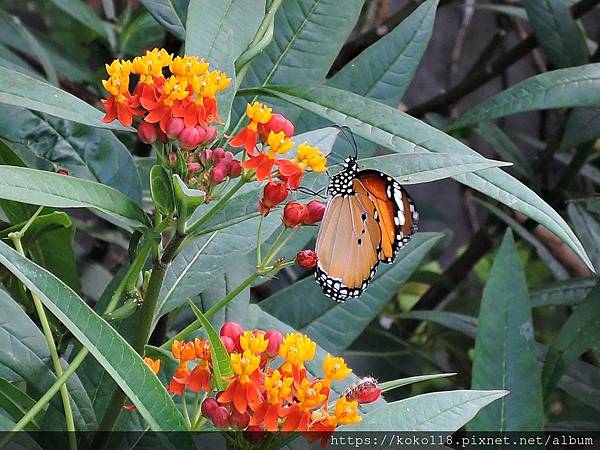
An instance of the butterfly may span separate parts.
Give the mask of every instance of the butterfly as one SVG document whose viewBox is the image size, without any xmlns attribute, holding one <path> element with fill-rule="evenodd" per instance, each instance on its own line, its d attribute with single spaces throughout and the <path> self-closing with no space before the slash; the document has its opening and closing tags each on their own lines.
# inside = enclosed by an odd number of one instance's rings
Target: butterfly
<svg viewBox="0 0 600 450">
<path fill-rule="evenodd" d="M 377 170 L 359 170 L 356 156 L 351 156 L 345 159 L 342 171 L 331 177 L 327 189 L 328 201 L 318 235 L 315 249 L 318 257 L 315 279 L 327 296 L 338 302 L 343 303 L 349 298 L 360 297 L 374 277 L 380 262 L 392 264 L 400 249 L 409 241 L 416 231 L 419 217 L 412 200 L 402 186 L 391 177 Z"/>
</svg>

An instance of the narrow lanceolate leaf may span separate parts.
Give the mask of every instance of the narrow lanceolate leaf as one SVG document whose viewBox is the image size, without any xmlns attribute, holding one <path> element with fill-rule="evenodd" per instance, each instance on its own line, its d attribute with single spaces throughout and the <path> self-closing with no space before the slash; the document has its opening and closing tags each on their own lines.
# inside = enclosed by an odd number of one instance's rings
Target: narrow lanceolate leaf
<svg viewBox="0 0 600 450">
<path fill-rule="evenodd" d="M 562 327 L 556 339 L 549 347 L 544 366 L 542 378 L 545 396 L 549 395 L 561 377 L 571 365 L 582 354 L 600 341 L 600 283 L 589 293 L 584 302 L 579 305 Z"/>
<path fill-rule="evenodd" d="M 570 203 L 567 208 L 568 213 L 574 226 L 578 236 L 587 250 L 597 272 L 600 269 L 600 223 L 590 214 L 586 210 L 582 205 Z"/>
<path fill-rule="evenodd" d="M 130 199 L 114 189 L 95 182 L 43 171 L 25 168 L 6 166 L 0 166 L 0 198 L 15 201 L 58 208 L 89 208 L 96 209 L 130 225 L 136 228 L 145 227 L 150 224 L 148 217 L 141 208 Z"/>
<path fill-rule="evenodd" d="M 542 431 L 544 424 L 544 417 L 540 367 L 536 356 L 529 296 L 523 267 L 518 255 L 512 234 L 509 229 L 505 235 L 485 285 L 481 302 L 475 346 L 475 357 L 473 366 L 472 389 L 502 389 L 510 391 L 509 395 L 480 413 L 468 426 L 469 431 Z"/>
<path fill-rule="evenodd" d="M 184 41 L 185 38 L 185 25 L 187 18 L 187 12 L 189 0 L 141 0 L 141 2 L 148 10 L 153 17 L 167 30 L 176 37 Z"/>
<path fill-rule="evenodd" d="M 128 396 L 153 431 L 184 431 L 186 428 L 184 420 L 159 380 L 136 352 L 112 327 L 101 318 L 75 293 L 50 273 L 20 255 L 6 244 L 0 242 L 0 262 L 29 289 L 40 298 L 45 307 L 86 347 Z"/>
<path fill-rule="evenodd" d="M 390 32 L 351 61 L 326 82 L 329 86 L 350 91 L 374 99 L 390 106 L 397 106 L 401 100 L 413 79 L 418 66 L 427 47 L 432 34 L 436 10 L 439 0 L 429 0 L 422 3 L 413 13 Z"/>
<path fill-rule="evenodd" d="M 547 57 L 556 68 L 584 65 L 588 62 L 589 55 L 584 35 L 571 15 L 568 6 L 561 0 L 523 0 L 523 4 L 536 37 Z"/>
<path fill-rule="evenodd" d="M 514 172 L 524 179 L 533 179 L 533 171 L 527 158 L 511 139 L 498 127 L 492 123 L 484 122 L 479 125 L 476 131 L 492 148 L 503 160 L 514 162 Z"/>
<path fill-rule="evenodd" d="M 262 94 L 278 97 L 317 114 L 335 123 L 348 126 L 355 134 L 398 153 L 412 153 L 422 151 L 460 155 L 479 156 L 474 151 L 459 141 L 419 120 L 390 107 L 366 98 L 344 91 L 326 87 L 317 87 L 307 88 L 283 86 L 272 86 L 258 90 Z M 592 267 L 584 248 L 559 214 L 528 187 L 499 169 L 491 169 L 478 172 L 455 176 L 454 179 L 499 201 L 535 220 L 553 232 L 573 249 L 587 265 Z M 600 64 L 597 69 L 600 75 Z"/>
<path fill-rule="evenodd" d="M 108 123 L 102 122 L 103 113 L 71 94 L 38 79 L 0 67 L 0 103 L 4 103 L 19 106 L 38 111 L 83 124 L 103 128 L 107 128 L 119 130 L 132 131 L 132 128 L 126 128 L 116 122 Z"/>
<path fill-rule="evenodd" d="M 579 108 L 572 111 L 569 116 L 565 125 L 565 131 L 560 146 L 560 151 L 567 151 L 572 148 L 586 143 L 593 142 L 600 137 L 600 109 L 592 108 Z"/>
<path fill-rule="evenodd" d="M 480 390 L 455 390 L 455 391 L 431 393 L 417 396 L 390 403 L 380 408 L 368 413 L 360 423 L 344 428 L 349 431 L 428 431 L 453 432 L 458 430 L 470 421 L 481 410 L 491 403 L 507 395 L 509 391 L 497 390 L 484 391 Z"/>
<path fill-rule="evenodd" d="M 306 278 L 274 294 L 260 303 L 261 308 L 299 331 L 307 334 L 320 343 L 328 352 L 339 353 L 345 350 L 361 333 L 364 328 L 378 315 L 381 310 L 423 261 L 427 254 L 443 236 L 437 233 L 418 233 L 399 254 L 394 264 L 381 266 L 372 284 L 359 299 L 349 301 L 344 304 L 338 304 L 325 297 L 313 277 Z"/>
<path fill-rule="evenodd" d="M 29 394 L 36 398 L 42 395 L 57 379 L 51 369 L 50 356 L 47 343 L 43 334 L 20 306 L 4 291 L 0 289 L 0 309 L 2 313 L 0 317 L 0 367 L 8 369 L 16 374 L 31 387 Z M 74 375 L 68 380 L 67 385 L 72 402 L 75 423 L 78 431 L 95 430 L 97 426 L 96 418 L 89 398 L 85 393 L 78 377 Z M 46 414 L 52 413 L 58 416 L 62 415 L 62 404 L 58 396 L 50 404 Z"/>
<path fill-rule="evenodd" d="M 543 285 L 545 286 L 531 291 L 531 307 L 556 306 L 573 306 L 582 302 L 593 288 L 597 284 L 598 280 L 594 278 L 576 278 Z"/>
<path fill-rule="evenodd" d="M 214 379 L 216 386 L 219 390 L 223 390 L 228 386 L 224 378 L 232 377 L 233 373 L 229 357 L 229 354 L 226 349 L 218 334 L 210 322 L 198 308 L 190 301 L 189 304 L 197 318 L 201 322 L 210 343 L 211 359 L 211 366 L 213 371 Z"/>
<path fill-rule="evenodd" d="M 32 408 L 35 403 L 35 400 L 14 385 L 5 380 L 0 377 L 0 407 L 5 411 L 17 422 Z M 28 430 L 39 430 L 40 425 L 38 419 L 43 416 L 43 412 L 40 412 L 30 423 L 26 428 Z"/>
<path fill-rule="evenodd" d="M 477 323 L 477 319 L 473 317 L 462 314 L 445 311 L 438 311 L 416 310 L 395 315 L 394 317 L 398 319 L 408 319 L 432 322 L 450 329 L 464 334 L 467 336 L 474 338 L 476 333 Z"/>
<path fill-rule="evenodd" d="M 51 0 L 54 5 L 86 27 L 92 30 L 100 36 L 107 38 L 107 28 L 109 25 L 104 23 L 86 2 L 79 0 Z"/>
<path fill-rule="evenodd" d="M 479 122 L 491 120 L 523 112 L 556 108 L 581 107 L 600 107 L 600 64 L 588 64 L 580 67 L 561 69 L 545 73 L 527 79 L 505 90 L 491 98 L 468 110 L 455 122 L 450 126 L 451 130 L 459 129 Z"/>
<path fill-rule="evenodd" d="M 8 105 L 0 105 L 0 138 L 31 168 L 47 170 L 55 172 L 60 168 L 67 169 L 72 176 L 89 179 L 115 188 L 141 204 L 141 183 L 136 171 L 131 154 L 127 148 L 111 131 L 84 125 L 61 119 L 37 112 Z"/>
<path fill-rule="evenodd" d="M 436 374 L 417 376 L 399 379 L 385 382 L 381 383 L 378 383 L 378 387 L 383 391 L 381 392 L 386 392 L 397 388 L 416 383 L 436 379 L 450 377 L 456 375 L 456 373 L 443 373 L 441 374 Z"/>
</svg>

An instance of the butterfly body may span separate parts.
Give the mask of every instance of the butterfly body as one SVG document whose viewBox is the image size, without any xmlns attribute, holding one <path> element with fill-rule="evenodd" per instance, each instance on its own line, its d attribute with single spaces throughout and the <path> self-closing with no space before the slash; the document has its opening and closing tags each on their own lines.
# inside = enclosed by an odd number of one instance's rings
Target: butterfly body
<svg viewBox="0 0 600 450">
<path fill-rule="evenodd" d="M 364 292 L 374 277 L 380 262 L 392 263 L 401 247 L 408 242 L 417 229 L 418 214 L 411 199 L 403 188 L 392 178 L 381 172 L 373 170 L 360 170 L 355 157 L 346 158 L 343 170 L 331 177 L 328 189 L 328 202 L 317 240 L 316 250 L 319 260 L 315 274 L 316 280 L 326 295 L 339 302 L 358 297 Z"/>
</svg>

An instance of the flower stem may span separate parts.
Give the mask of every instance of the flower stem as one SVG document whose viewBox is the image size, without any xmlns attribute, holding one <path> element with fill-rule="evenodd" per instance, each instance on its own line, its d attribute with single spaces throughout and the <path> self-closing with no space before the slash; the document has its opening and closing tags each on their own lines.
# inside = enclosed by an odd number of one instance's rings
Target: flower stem
<svg viewBox="0 0 600 450">
<path fill-rule="evenodd" d="M 239 181 L 205 214 L 197 221 L 189 227 L 186 231 L 187 235 L 192 235 L 203 225 L 219 211 L 229 200 L 246 182 L 245 178 L 241 177 Z"/>
<path fill-rule="evenodd" d="M 181 396 L 182 400 L 182 405 L 184 412 L 184 417 L 190 431 L 192 430 L 192 423 L 189 414 L 185 393 L 184 392 Z"/>
<path fill-rule="evenodd" d="M 256 262 L 257 267 L 260 266 L 262 259 L 261 255 L 262 239 L 262 229 L 264 216 L 261 214 L 260 216 L 257 233 Z"/>
<path fill-rule="evenodd" d="M 257 273 L 253 273 L 236 288 L 230 292 L 217 303 L 205 312 L 205 317 L 209 318 L 217 312 L 249 286 L 260 275 Z M 201 323 L 197 318 L 196 320 L 163 344 L 160 348 L 170 349 L 174 341 L 185 339 L 189 334 L 198 329 L 201 328 Z"/>
<path fill-rule="evenodd" d="M 43 305 L 39 297 L 32 292 L 32 299 L 42 327 L 43 332 L 46 338 L 54 369 L 58 378 L 63 374 L 63 370 L 50 325 Z M 59 387 L 62 400 L 70 449 L 76 449 L 77 447 L 73 414 L 70 402 L 69 395 L 66 385 L 63 384 Z M 21 256 L 26 257 L 26 256 L 21 240 L 27 230 L 44 208 L 42 205 L 32 216 L 19 232 L 11 233 L 9 236 L 13 242 L 17 251 Z"/>
</svg>

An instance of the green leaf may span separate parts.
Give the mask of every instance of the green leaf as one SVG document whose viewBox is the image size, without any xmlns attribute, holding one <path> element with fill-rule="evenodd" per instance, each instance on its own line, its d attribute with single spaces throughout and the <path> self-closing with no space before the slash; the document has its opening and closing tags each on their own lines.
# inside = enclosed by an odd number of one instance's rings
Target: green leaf
<svg viewBox="0 0 600 450">
<path fill-rule="evenodd" d="M 218 390 L 223 390 L 226 388 L 227 384 L 224 379 L 233 375 L 229 354 L 223 344 L 219 335 L 213 327 L 210 322 L 198 308 L 190 301 L 189 304 L 197 318 L 201 323 L 207 334 L 210 343 L 211 355 L 211 365 L 214 375 L 213 379 Z"/>
<path fill-rule="evenodd" d="M 592 107 L 600 105 L 600 64 L 589 64 L 582 66 L 552 71 L 531 77 L 503 91 L 491 98 L 468 110 L 455 122 L 448 128 L 451 130 L 456 130 L 474 124 L 524 112 L 556 108 Z"/>
<path fill-rule="evenodd" d="M 531 308 L 523 266 L 518 254 L 511 231 L 508 229 L 497 253 L 491 270 L 485 285 L 481 302 L 475 346 L 475 356 L 473 366 L 472 389 L 502 389 L 510 391 L 509 395 L 479 414 L 468 426 L 468 431 L 542 431 L 544 426 L 544 417 L 540 367 L 535 352 Z"/>
<path fill-rule="evenodd" d="M 401 319 L 419 320 L 432 322 L 474 338 L 476 333 L 477 319 L 473 317 L 462 314 L 444 311 L 430 311 L 416 310 L 394 315 L 394 318 Z"/>
<path fill-rule="evenodd" d="M 436 379 L 454 376 L 457 373 L 444 373 L 440 374 L 436 374 L 417 376 L 399 379 L 385 382 L 381 383 L 378 383 L 378 387 L 383 391 L 381 392 L 386 392 L 401 387 L 420 382 Z"/>
<path fill-rule="evenodd" d="M 516 173 L 521 177 L 525 179 L 534 179 L 533 171 L 527 158 L 511 139 L 498 127 L 494 123 L 484 122 L 477 127 L 476 131 L 493 149 L 503 160 L 516 163 L 513 167 Z"/>
<path fill-rule="evenodd" d="M 205 234 L 190 239 L 189 243 L 177 256 L 168 269 L 159 299 L 156 319 L 183 304 L 187 299 L 204 292 L 232 261 L 239 260 L 256 248 L 256 231 L 258 224 L 258 218 L 253 218 L 238 224 L 216 231 L 211 234 Z M 263 232 L 265 236 L 270 235 L 281 223 L 280 217 L 275 214 L 269 214 L 263 222 Z"/>
<path fill-rule="evenodd" d="M 5 46 L 0 44 L 0 66 L 4 67 L 10 70 L 20 72 L 31 77 L 36 78 L 42 79 L 41 75 L 26 61 L 18 55 Z"/>
<path fill-rule="evenodd" d="M 584 35 L 571 15 L 568 6 L 561 0 L 523 0 L 523 4 L 536 37 L 547 57 L 555 67 L 560 68 L 583 65 L 588 62 L 589 55 Z"/>
<path fill-rule="evenodd" d="M 159 165 L 154 165 L 150 172 L 150 185 L 151 193 L 154 203 L 162 214 L 168 216 L 173 215 L 175 208 L 173 187 L 171 178 L 165 169 Z"/>
<path fill-rule="evenodd" d="M 52 3 L 62 11 L 70 16 L 86 27 L 92 30 L 100 36 L 106 39 L 108 38 L 107 28 L 109 25 L 104 23 L 97 15 L 89 5 L 80 0 L 51 0 Z"/>
<path fill-rule="evenodd" d="M 546 284 L 542 287 L 531 291 L 531 303 L 532 307 L 556 306 L 573 306 L 582 302 L 599 280 L 592 278 L 575 278 L 572 279 Z"/>
<path fill-rule="evenodd" d="M 96 209 L 137 228 L 149 226 L 150 222 L 145 212 L 131 200 L 113 188 L 90 181 L 38 170 L 8 166 L 0 166 L 0 198 L 33 204 L 59 208 L 89 208 Z"/>
<path fill-rule="evenodd" d="M 507 391 L 456 390 L 445 392 L 429 393 L 390 403 L 367 414 L 361 423 L 343 428 L 349 431 L 387 431 L 392 430 L 401 432 L 406 431 L 424 431 L 453 432 L 458 430 L 470 421 L 482 409 L 491 403 L 507 395 Z"/>
<path fill-rule="evenodd" d="M 53 231 L 57 229 L 72 227 L 72 222 L 69 216 L 63 212 L 55 212 L 39 215 L 30 225 L 25 234 L 21 239 L 24 246 L 28 247 L 30 243 L 36 240 L 45 233 Z M 20 231 L 28 221 L 25 221 L 0 231 L 0 238 L 6 239 L 10 233 Z"/>
<path fill-rule="evenodd" d="M 392 265 L 381 266 L 372 284 L 359 299 L 342 304 L 337 304 L 324 295 L 312 276 L 299 281 L 261 301 L 259 305 L 266 312 L 291 326 L 298 331 L 307 334 L 318 342 L 330 353 L 339 353 L 345 350 L 361 333 L 364 329 L 378 314 L 410 276 L 421 264 L 428 253 L 443 236 L 437 233 L 418 233 L 399 254 L 396 262 Z"/>
<path fill-rule="evenodd" d="M 543 386 L 545 395 L 549 395 L 561 377 L 571 365 L 582 354 L 600 341 L 600 283 L 589 293 L 584 302 L 580 304 L 574 312 L 564 324 L 555 340 L 549 347 L 542 375 Z"/>
<path fill-rule="evenodd" d="M 185 25 L 187 18 L 187 13 L 189 0 L 141 0 L 141 2 L 148 10 L 153 17 L 167 30 L 176 37 L 181 40 L 185 40 Z"/>
<path fill-rule="evenodd" d="M 326 87 L 305 88 L 278 86 L 257 90 L 266 95 L 278 97 L 317 114 L 335 123 L 348 126 L 354 133 L 386 148 L 399 153 L 412 153 L 420 151 L 478 156 L 478 154 L 457 140 L 438 130 L 398 110 L 348 92 Z M 553 232 L 576 252 L 587 265 L 592 266 L 583 247 L 561 216 L 536 194 L 525 185 L 498 169 L 492 169 L 475 173 L 455 176 L 456 180 L 501 202 L 537 221 Z"/>
<path fill-rule="evenodd" d="M 1 378 L 0 379 L 0 407 L 5 411 L 17 422 L 30 410 L 35 403 L 35 400 L 14 385 Z M 33 418 L 25 430 L 39 430 L 40 426 L 39 421 L 43 415 L 41 411 L 37 416 Z"/>
<path fill-rule="evenodd" d="M 597 272 L 600 268 L 600 225 L 593 216 L 588 213 L 582 205 L 571 203 L 567 206 L 567 211 L 577 234 L 584 246 L 587 250 Z"/>
<path fill-rule="evenodd" d="M 128 196 L 139 204 L 141 203 L 141 184 L 136 172 L 131 154 L 122 142 L 110 131 L 68 121 L 25 109 L 7 105 L 0 105 L 0 137 L 31 168 L 55 171 L 60 168 L 68 169 L 70 175 L 95 181 L 111 186 Z"/>
<path fill-rule="evenodd" d="M 124 127 L 117 122 L 107 123 L 102 122 L 103 113 L 95 108 L 69 93 L 35 78 L 0 67 L 0 102 L 12 105 L 19 106 L 49 114 L 62 118 L 94 127 L 114 129 L 124 131 L 133 131 L 132 127 Z"/>
<path fill-rule="evenodd" d="M 109 325 L 102 319 L 76 294 L 54 276 L 20 255 L 4 243 L 0 243 L 0 262 L 19 279 L 29 289 L 39 297 L 46 308 L 63 323 L 81 344 L 85 346 L 124 391 L 147 422 L 152 431 L 184 431 L 186 427 L 185 422 L 162 384 L 142 359 L 124 339 Z"/>
<path fill-rule="evenodd" d="M 560 146 L 559 151 L 565 152 L 572 148 L 586 143 L 593 142 L 600 137 L 600 109 L 588 108 L 577 108 L 570 113 L 565 125 L 565 129 Z"/>
<path fill-rule="evenodd" d="M 2 349 L 0 353 L 0 365 L 8 368 L 20 376 L 28 385 L 31 389 L 30 394 L 36 398 L 42 395 L 55 381 L 56 377 L 51 368 L 50 354 L 44 335 L 23 310 L 6 292 L 0 289 L 0 309 L 2 313 L 0 317 L 0 345 Z M 96 420 L 89 397 L 85 393 L 78 377 L 75 375 L 68 380 L 67 385 L 72 402 L 75 423 L 78 430 L 83 431 L 96 429 L 97 425 Z M 50 404 L 47 414 L 53 412 L 64 417 L 61 400 L 57 397 Z M 0 246 L 8 248 L 3 242 Z"/>
<path fill-rule="evenodd" d="M 163 28 L 147 11 L 144 11 L 135 18 L 135 19 L 128 23 L 125 29 L 120 34 L 120 46 L 123 54 L 132 58 L 145 53 L 145 50 L 161 46 L 165 39 L 165 32 Z"/>
</svg>

